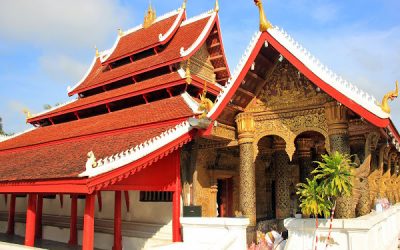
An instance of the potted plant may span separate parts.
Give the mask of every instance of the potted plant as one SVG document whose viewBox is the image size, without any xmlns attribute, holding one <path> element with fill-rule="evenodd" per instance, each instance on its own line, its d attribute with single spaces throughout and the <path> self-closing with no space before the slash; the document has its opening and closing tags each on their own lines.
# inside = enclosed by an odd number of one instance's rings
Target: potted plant
<svg viewBox="0 0 400 250">
<path fill-rule="evenodd" d="M 318 216 L 323 214 L 325 218 L 330 218 L 330 226 L 326 244 L 329 242 L 336 205 L 336 201 L 338 197 L 347 196 L 351 195 L 352 183 L 351 167 L 354 165 L 351 161 L 349 156 L 336 151 L 330 155 L 322 155 L 322 162 L 315 162 L 319 165 L 312 173 L 314 176 L 312 180 L 307 179 L 307 183 L 302 183 L 298 184 L 298 193 L 300 197 L 300 208 L 304 214 L 312 214 L 316 219 L 316 231 L 318 228 Z M 317 246 L 318 238 L 316 235 L 316 239 L 315 250 Z"/>
</svg>

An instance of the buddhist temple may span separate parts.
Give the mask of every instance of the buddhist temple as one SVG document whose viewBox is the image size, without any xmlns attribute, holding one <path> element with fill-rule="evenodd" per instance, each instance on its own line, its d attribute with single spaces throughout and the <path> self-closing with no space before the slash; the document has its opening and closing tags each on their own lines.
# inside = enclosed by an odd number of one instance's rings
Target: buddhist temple
<svg viewBox="0 0 400 250">
<path fill-rule="evenodd" d="M 274 222 L 283 228 L 283 220 L 294 215 L 298 209 L 295 203 L 296 184 L 306 180 L 322 155 L 336 151 L 351 155 L 356 163 L 355 174 L 360 181 L 354 185 L 354 197 L 338 204 L 337 215 L 341 218 L 352 218 L 370 213 L 374 200 L 379 196 L 388 197 L 393 204 L 400 202 L 400 179 L 399 175 L 400 136 L 391 118 L 389 103 L 398 96 L 397 82 L 381 102 L 331 71 L 282 29 L 274 26 L 266 19 L 261 1 L 255 1 L 260 13 L 260 30 L 255 33 L 236 69 L 231 73 L 226 60 L 219 20 L 218 3 L 212 10 L 194 17 L 186 17 L 186 2 L 178 9 L 158 17 L 154 6 L 150 5 L 141 24 L 129 30 L 119 30 L 113 47 L 104 51 L 96 50 L 91 66 L 81 80 L 68 90 L 71 101 L 27 118 L 33 129 L 7 137 L 0 137 L 0 191 L 5 201 L 0 203 L 0 216 L 7 234 L 23 236 L 25 245 L 35 247 L 35 239 L 51 239 L 87 249 L 139 249 L 182 240 L 181 217 L 245 217 L 249 219 L 247 230 L 248 241 L 254 238 L 256 229 Z"/>
</svg>

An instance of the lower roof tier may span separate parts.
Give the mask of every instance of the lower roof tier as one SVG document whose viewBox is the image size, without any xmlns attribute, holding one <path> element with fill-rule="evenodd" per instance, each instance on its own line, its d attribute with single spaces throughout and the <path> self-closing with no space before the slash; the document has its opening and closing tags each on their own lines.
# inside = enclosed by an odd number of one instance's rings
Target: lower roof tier
<svg viewBox="0 0 400 250">
<path fill-rule="evenodd" d="M 75 140 L 63 141 L 57 144 L 51 144 L 5 153 L 0 151 L 0 182 L 7 181 L 39 180 L 54 179 L 79 178 L 77 177 L 86 170 L 85 166 L 88 152 L 93 151 L 97 159 L 107 157 L 123 151 L 135 145 L 137 145 L 157 136 L 166 131 L 174 127 L 178 122 L 174 124 L 164 125 L 153 127 L 145 127 L 130 131 L 78 139 Z"/>
<path fill-rule="evenodd" d="M 8 152 L 30 150 L 37 147 L 46 145 L 62 143 L 67 140 L 81 140 L 84 138 L 88 138 L 100 136 L 103 134 L 114 133 L 121 131 L 135 130 L 139 131 L 148 127 L 160 126 L 156 124 L 174 124 L 178 121 L 185 120 L 195 114 L 182 96 L 177 96 L 146 104 L 84 119 L 58 124 L 51 126 L 40 127 L 25 133 L 12 137 L 7 140 L 0 143 L 0 158 Z"/>
</svg>

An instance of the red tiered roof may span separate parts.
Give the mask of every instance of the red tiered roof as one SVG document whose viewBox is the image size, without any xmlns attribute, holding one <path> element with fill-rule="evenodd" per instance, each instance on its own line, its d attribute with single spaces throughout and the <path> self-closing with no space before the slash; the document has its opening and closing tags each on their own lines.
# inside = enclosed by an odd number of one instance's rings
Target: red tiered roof
<svg viewBox="0 0 400 250">
<path fill-rule="evenodd" d="M 166 48 L 155 55 L 147 57 L 142 59 L 110 70 L 106 70 L 107 66 L 101 66 L 100 60 L 98 58 L 87 77 L 74 89 L 69 94 L 70 96 L 91 89 L 116 81 L 120 80 L 157 68 L 179 62 L 185 59 L 180 55 L 181 48 L 187 49 L 193 45 L 205 28 L 211 17 L 211 15 L 206 15 L 204 18 L 187 24 L 180 27 Z M 213 26 L 212 24 L 207 32 L 209 34 Z M 203 43 L 204 41 L 199 44 L 199 48 Z"/>
<path fill-rule="evenodd" d="M 140 127 L 150 127 L 156 124 L 171 122 L 182 121 L 194 115 L 192 110 L 181 96 L 178 96 L 150 103 L 105 114 L 51 126 L 41 127 L 29 132 L 0 143 L 0 159 L 5 151 L 12 151 L 22 147 L 30 147 L 37 145 L 59 142 L 63 140 L 71 140 L 96 136 L 103 133 L 110 132 L 117 133 Z"/>
<path fill-rule="evenodd" d="M 158 90 L 169 85 L 173 85 L 179 82 L 181 83 L 185 80 L 176 72 L 172 73 L 163 75 L 130 85 L 108 91 L 87 97 L 79 99 L 71 103 L 53 110 L 34 117 L 27 120 L 30 123 L 41 120 L 48 117 L 52 117 L 96 106 L 127 98 L 149 92 L 153 91 L 156 86 Z"/>
<path fill-rule="evenodd" d="M 88 152 L 93 151 L 98 159 L 118 153 L 157 136 L 195 114 L 188 106 L 182 97 L 178 96 L 160 101 L 89 118 L 56 125 L 39 128 L 3 142 L 0 145 L 0 181 L 67 178 L 76 178 L 84 171 Z"/>
<path fill-rule="evenodd" d="M 0 150 L 0 181 L 57 179 L 70 178 L 77 178 L 79 174 L 85 171 L 85 165 L 88 152 L 93 151 L 98 159 L 109 156 L 119 152 L 127 150 L 130 147 L 137 145 L 162 133 L 178 123 L 170 125 L 166 125 L 154 127 L 149 127 L 117 134 L 106 135 L 78 141 L 65 141 L 55 145 L 45 145 L 25 150 L 3 153 Z"/>
<path fill-rule="evenodd" d="M 174 11 L 172 15 L 164 19 L 163 17 L 159 18 L 153 25 L 145 29 L 141 25 L 141 28 L 132 32 L 128 31 L 128 33 L 119 38 L 118 39 L 108 58 L 103 62 L 103 65 L 116 61 L 123 58 L 134 54 L 147 49 L 162 45 L 168 42 L 178 29 L 178 28 L 185 17 L 184 10 L 182 9 L 178 11 Z M 167 38 L 160 42 L 159 34 L 164 35 L 171 30 L 172 30 L 171 34 Z"/>
</svg>

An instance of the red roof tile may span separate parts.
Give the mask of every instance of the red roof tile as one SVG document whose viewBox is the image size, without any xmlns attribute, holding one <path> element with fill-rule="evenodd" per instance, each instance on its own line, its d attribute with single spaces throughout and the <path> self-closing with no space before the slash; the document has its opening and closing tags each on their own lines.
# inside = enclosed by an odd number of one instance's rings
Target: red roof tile
<svg viewBox="0 0 400 250">
<path fill-rule="evenodd" d="M 176 71 L 172 73 L 166 74 L 153 78 L 131 85 L 126 86 L 91 96 L 83 98 L 81 98 L 76 101 L 61 107 L 32 118 L 27 120 L 30 122 L 37 121 L 48 117 L 52 117 L 63 114 L 80 110 L 87 108 L 96 106 L 107 103 L 113 101 L 124 99 L 128 97 L 133 96 L 137 93 L 146 90 L 151 91 L 153 88 L 171 83 L 181 81 L 185 81 L 181 77 Z"/>
<path fill-rule="evenodd" d="M 118 111 L 61 124 L 37 128 L 37 129 L 0 143 L 0 155 L 3 155 L 2 151 L 35 145 L 58 142 L 63 140 L 85 136 L 89 136 L 98 135 L 102 133 L 118 130 L 128 129 L 134 129 L 147 126 L 147 125 L 160 123 L 173 120 L 182 120 L 194 115 L 193 111 L 188 106 L 181 96 L 170 98 Z"/>
<path fill-rule="evenodd" d="M 155 55 L 148 57 L 142 59 L 104 72 L 106 66 L 100 66 L 97 62 L 89 75 L 79 86 L 69 93 L 71 95 L 77 93 L 115 81 L 126 78 L 128 77 L 147 70 L 153 67 L 160 67 L 168 63 L 178 62 L 183 59 L 180 54 L 181 47 L 182 48 L 188 49 L 197 39 L 205 28 L 207 23 L 211 17 L 207 16 L 204 18 L 180 27 L 173 38 L 164 50 Z"/>
<path fill-rule="evenodd" d="M 173 127 L 176 124 L 142 129 L 118 134 L 104 136 L 78 141 L 70 141 L 55 145 L 48 145 L 21 151 L 12 152 L 0 154 L 0 181 L 31 180 L 57 179 L 66 178 L 77 178 L 79 174 L 85 171 L 85 165 L 87 158 L 87 153 L 93 151 L 97 159 L 103 158 L 118 153 L 152 138 Z"/>
<path fill-rule="evenodd" d="M 115 48 L 111 53 L 112 53 L 103 64 L 107 64 L 111 62 L 133 54 L 142 51 L 142 50 L 154 47 L 160 44 L 164 44 L 169 41 L 167 40 L 162 43 L 160 42 L 159 35 L 163 35 L 168 32 L 169 29 L 171 29 L 176 20 L 180 18 L 179 22 L 176 28 L 178 28 L 183 19 L 184 15 L 179 16 L 179 12 L 176 12 L 173 16 L 159 21 L 155 23 L 151 26 L 145 29 L 143 28 L 123 36 L 119 39 L 117 44 Z"/>
</svg>

